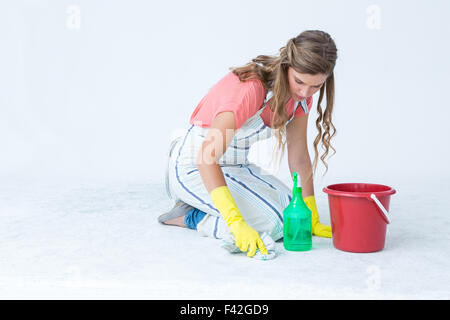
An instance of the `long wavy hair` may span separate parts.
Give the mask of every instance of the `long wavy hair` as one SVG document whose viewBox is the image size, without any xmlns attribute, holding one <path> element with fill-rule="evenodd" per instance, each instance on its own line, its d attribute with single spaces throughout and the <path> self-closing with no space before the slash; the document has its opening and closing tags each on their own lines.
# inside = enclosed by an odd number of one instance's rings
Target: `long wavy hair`
<svg viewBox="0 0 450 320">
<path fill-rule="evenodd" d="M 286 124 L 289 119 L 285 106 L 291 96 L 289 88 L 288 75 L 288 68 L 291 67 L 298 72 L 314 75 L 321 73 L 328 75 L 325 84 L 321 87 L 317 105 L 318 118 L 316 120 L 316 126 L 319 132 L 314 141 L 315 155 L 312 168 L 312 176 L 316 171 L 319 153 L 317 147 L 320 141 L 324 152 L 320 158 L 326 167 L 325 174 L 328 170 L 328 166 L 325 160 L 330 148 L 335 152 L 331 156 L 336 153 L 330 142 L 332 137 L 336 134 L 336 129 L 332 122 L 332 116 L 334 101 L 334 69 L 337 57 L 337 49 L 334 41 L 328 33 L 318 30 L 306 30 L 288 41 L 286 45 L 279 50 L 279 56 L 259 55 L 243 67 L 229 67 L 231 71 L 239 77 L 240 81 L 245 81 L 251 79 L 259 79 L 266 90 L 272 91 L 273 95 L 271 99 L 270 107 L 273 113 L 271 121 L 271 126 L 277 141 L 276 152 L 276 158 L 281 153 L 278 166 L 284 156 L 286 141 Z M 324 94 L 326 94 L 326 108 L 322 110 L 322 102 Z"/>
</svg>

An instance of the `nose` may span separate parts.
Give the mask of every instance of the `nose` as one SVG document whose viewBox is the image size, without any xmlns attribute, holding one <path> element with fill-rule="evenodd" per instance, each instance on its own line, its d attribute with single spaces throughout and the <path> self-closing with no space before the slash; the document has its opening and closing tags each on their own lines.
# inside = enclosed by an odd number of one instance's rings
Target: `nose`
<svg viewBox="0 0 450 320">
<path fill-rule="evenodd" d="M 309 97 L 308 96 L 308 92 L 304 91 L 303 91 L 299 93 L 298 92 L 298 96 L 305 98 Z"/>
<path fill-rule="evenodd" d="M 310 96 L 312 92 L 313 89 L 311 88 L 306 89 L 302 90 L 300 94 L 299 95 L 306 98 Z"/>
</svg>

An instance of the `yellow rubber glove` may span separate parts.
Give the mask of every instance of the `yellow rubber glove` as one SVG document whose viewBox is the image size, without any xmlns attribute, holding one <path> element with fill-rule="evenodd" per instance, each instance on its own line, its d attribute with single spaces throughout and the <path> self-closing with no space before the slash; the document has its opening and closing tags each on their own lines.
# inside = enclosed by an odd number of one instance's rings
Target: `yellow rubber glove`
<svg viewBox="0 0 450 320">
<path fill-rule="evenodd" d="M 250 227 L 244 220 L 227 186 L 221 186 L 214 189 L 210 192 L 211 199 L 229 227 L 236 240 L 235 244 L 242 252 L 246 252 L 248 250 L 247 256 L 251 257 L 255 255 L 257 247 L 262 254 L 268 254 L 267 250 L 257 231 Z"/>
<path fill-rule="evenodd" d="M 306 197 L 305 196 L 304 201 L 307 206 L 312 212 L 312 233 L 317 236 L 331 238 L 332 236 L 332 231 L 331 226 L 324 225 L 320 223 L 319 218 L 318 212 L 314 195 L 310 196 Z"/>
</svg>

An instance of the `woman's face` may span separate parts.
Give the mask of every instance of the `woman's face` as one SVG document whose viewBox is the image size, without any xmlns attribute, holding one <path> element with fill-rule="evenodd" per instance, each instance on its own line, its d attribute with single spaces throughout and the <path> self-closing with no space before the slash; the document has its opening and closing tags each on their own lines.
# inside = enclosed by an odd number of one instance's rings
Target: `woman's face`
<svg viewBox="0 0 450 320">
<path fill-rule="evenodd" d="M 292 67 L 288 67 L 288 79 L 291 95 L 294 101 L 298 101 L 302 100 L 311 96 L 321 88 L 324 84 L 327 78 L 327 75 L 321 73 L 314 75 L 303 73 L 296 72 Z"/>
</svg>

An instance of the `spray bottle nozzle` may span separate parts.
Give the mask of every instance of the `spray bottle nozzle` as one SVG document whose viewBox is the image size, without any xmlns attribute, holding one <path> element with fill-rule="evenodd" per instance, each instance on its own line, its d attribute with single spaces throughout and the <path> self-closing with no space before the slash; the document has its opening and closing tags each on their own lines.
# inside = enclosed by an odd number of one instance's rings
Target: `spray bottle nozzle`
<svg viewBox="0 0 450 320">
<path fill-rule="evenodd" d="M 298 174 L 297 172 L 293 172 L 293 197 L 295 197 L 295 196 L 299 191 L 301 195 L 302 190 L 300 186 L 300 188 L 296 185 L 298 185 Z"/>
</svg>

